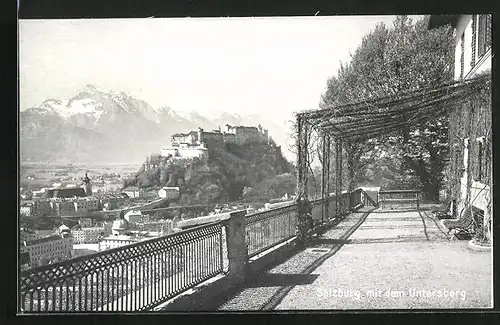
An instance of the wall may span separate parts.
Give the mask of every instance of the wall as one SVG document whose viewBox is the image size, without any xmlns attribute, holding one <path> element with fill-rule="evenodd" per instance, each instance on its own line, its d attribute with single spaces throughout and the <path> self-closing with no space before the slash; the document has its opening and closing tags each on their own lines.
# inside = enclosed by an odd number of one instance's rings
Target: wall
<svg viewBox="0 0 500 325">
<path fill-rule="evenodd" d="M 472 52 L 472 15 L 462 15 L 458 20 L 455 32 L 455 80 L 460 79 L 461 61 L 461 36 L 463 33 L 465 37 L 464 50 L 464 78 L 471 78 L 481 72 L 491 69 L 491 49 L 487 51 L 485 55 L 479 60 L 478 51 L 475 51 L 475 62 L 474 66 L 471 66 Z M 476 49 L 477 47 L 478 39 L 476 36 Z M 476 18 L 476 25 L 478 21 Z M 478 30 L 476 27 L 476 34 Z"/>
<path fill-rule="evenodd" d="M 223 142 L 223 134 L 219 132 L 203 132 L 203 137 L 204 143 L 209 142 Z"/>
<path fill-rule="evenodd" d="M 104 227 L 90 227 L 86 228 L 83 228 L 79 230 L 76 230 L 72 231 L 73 239 L 74 243 L 78 244 L 83 243 L 97 243 L 101 232 L 105 232 L 105 231 Z"/>
<path fill-rule="evenodd" d="M 28 241 L 28 246 L 21 246 L 21 252 L 29 252 L 30 256 L 30 266 L 32 267 L 40 265 L 40 261 L 42 257 L 50 259 L 70 257 L 72 253 L 73 240 L 72 237 L 68 237 L 64 238 L 59 237 L 52 240 L 47 240 L 39 243 L 31 244 Z"/>
<path fill-rule="evenodd" d="M 208 151 L 206 148 L 202 147 L 188 147 L 184 148 L 180 147 L 171 147 L 169 148 L 165 148 L 161 150 L 161 156 L 166 157 L 169 155 L 176 157 L 177 153 L 180 157 L 187 158 L 203 158 L 207 156 L 208 156 Z"/>
<path fill-rule="evenodd" d="M 181 144 L 181 143 L 194 144 L 196 143 L 198 137 L 196 132 L 193 131 L 188 134 L 176 135 L 178 136 L 174 135 L 171 138 L 172 145 Z"/>
<path fill-rule="evenodd" d="M 453 145 L 451 152 L 452 161 L 455 157 L 462 160 L 462 164 L 457 164 L 454 160 L 451 168 L 455 170 L 464 168 L 465 169 L 458 181 L 450 180 L 458 183 L 452 189 L 455 194 L 459 193 L 457 205 L 458 218 L 464 207 L 467 193 L 467 171 L 469 150 L 471 150 L 470 172 L 473 180 L 470 193 L 472 205 L 480 209 L 484 210 L 485 222 L 493 216 L 492 205 L 488 206 L 491 199 L 490 187 L 483 183 L 474 180 L 476 171 L 478 167 L 478 145 L 476 139 L 479 136 L 485 136 L 491 128 L 491 107 L 477 107 L 472 117 L 469 105 L 463 105 L 452 113 L 450 119 L 450 133 L 455 140 L 449 142 Z M 464 79 L 469 79 L 474 77 L 478 74 L 490 70 L 491 72 L 491 49 L 487 50 L 483 56 L 479 58 L 477 49 L 478 43 L 478 37 L 475 38 L 475 48 L 474 65 L 471 65 L 472 61 L 473 21 L 472 15 L 462 15 L 458 20 L 455 32 L 455 80 L 460 80 L 461 64 L 461 36 L 464 35 L 464 70 L 463 75 Z M 491 163 L 482 168 L 488 168 L 485 179 L 491 179 Z M 469 120 L 475 121 L 472 125 L 472 134 L 468 133 L 468 124 Z M 476 15 L 476 25 L 479 22 L 478 15 Z M 491 141 L 489 141 L 490 151 L 491 153 Z M 478 33 L 477 26 L 475 32 Z M 472 139 L 470 143 L 468 139 Z M 458 149 L 458 157 L 456 154 Z"/>
<path fill-rule="evenodd" d="M 158 191 L 158 196 L 161 198 L 165 198 L 174 199 L 179 197 L 180 196 L 179 187 L 164 187 Z"/>
</svg>

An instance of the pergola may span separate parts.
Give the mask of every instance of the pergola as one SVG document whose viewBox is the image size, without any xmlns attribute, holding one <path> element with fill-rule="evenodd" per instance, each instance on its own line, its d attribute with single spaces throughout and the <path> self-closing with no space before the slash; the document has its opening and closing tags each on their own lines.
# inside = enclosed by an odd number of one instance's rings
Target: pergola
<svg viewBox="0 0 500 325">
<path fill-rule="evenodd" d="M 310 228 L 310 207 L 307 188 L 308 176 L 308 156 L 311 149 L 308 142 L 308 134 L 311 129 L 317 132 L 322 140 L 322 170 L 321 193 L 324 214 L 328 215 L 328 204 L 326 200 L 329 195 L 330 161 L 331 145 L 334 144 L 336 174 L 334 180 L 336 197 L 340 198 L 342 186 L 342 152 L 345 141 L 361 141 L 380 136 L 393 133 L 433 118 L 441 116 L 455 107 L 464 103 L 491 81 L 488 75 L 479 77 L 440 85 L 436 87 L 422 88 L 417 90 L 401 92 L 391 96 L 380 97 L 358 102 L 323 109 L 304 111 L 296 114 L 297 130 L 297 200 L 299 212 L 299 238 L 305 238 Z M 337 200 L 336 207 L 336 212 L 342 211 L 341 200 Z"/>
</svg>

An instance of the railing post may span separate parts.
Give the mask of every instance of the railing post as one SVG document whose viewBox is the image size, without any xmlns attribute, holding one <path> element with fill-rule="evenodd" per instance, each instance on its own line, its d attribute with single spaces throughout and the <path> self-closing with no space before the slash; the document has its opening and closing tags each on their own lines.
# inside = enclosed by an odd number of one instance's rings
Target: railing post
<svg viewBox="0 0 500 325">
<path fill-rule="evenodd" d="M 240 211 L 231 212 L 229 219 L 225 220 L 224 223 L 226 231 L 226 236 L 227 250 L 229 265 L 228 276 L 233 278 L 237 281 L 244 281 L 245 269 L 247 261 L 247 256 L 245 236 L 245 222 L 246 210 L 238 210 Z"/>
</svg>

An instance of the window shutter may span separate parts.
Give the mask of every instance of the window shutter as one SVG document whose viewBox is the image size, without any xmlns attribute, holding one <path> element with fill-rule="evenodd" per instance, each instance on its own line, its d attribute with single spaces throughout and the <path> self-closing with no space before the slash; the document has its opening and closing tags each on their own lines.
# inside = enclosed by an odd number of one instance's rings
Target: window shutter
<svg viewBox="0 0 500 325">
<path fill-rule="evenodd" d="M 478 58 L 482 57 L 482 56 L 486 51 L 486 19 L 487 15 L 480 15 L 479 17 L 478 30 Z"/>
<path fill-rule="evenodd" d="M 471 68 L 474 67 L 475 63 L 476 47 L 476 17 L 478 16 L 474 15 L 473 14 L 472 21 L 472 32 L 471 49 L 472 47 L 471 61 L 470 66 L 471 64 Z"/>
<path fill-rule="evenodd" d="M 464 34 L 462 34 L 461 39 L 461 55 L 460 62 L 461 66 L 460 75 L 460 79 L 463 79 L 464 75 Z"/>
<path fill-rule="evenodd" d="M 486 47 L 487 49 L 491 48 L 491 15 L 485 15 L 486 17 L 486 32 L 485 39 Z"/>
</svg>

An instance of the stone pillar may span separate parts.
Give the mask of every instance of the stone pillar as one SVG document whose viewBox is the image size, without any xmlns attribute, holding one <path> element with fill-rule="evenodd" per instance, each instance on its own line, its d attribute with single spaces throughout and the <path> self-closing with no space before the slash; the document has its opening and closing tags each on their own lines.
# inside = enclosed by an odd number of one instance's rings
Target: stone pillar
<svg viewBox="0 0 500 325">
<path fill-rule="evenodd" d="M 247 259 L 247 249 L 245 239 L 245 222 L 246 210 L 239 210 L 230 213 L 230 217 L 224 221 L 226 236 L 227 252 L 229 264 L 228 276 L 235 279 L 236 282 L 243 281 L 245 274 Z"/>
</svg>

